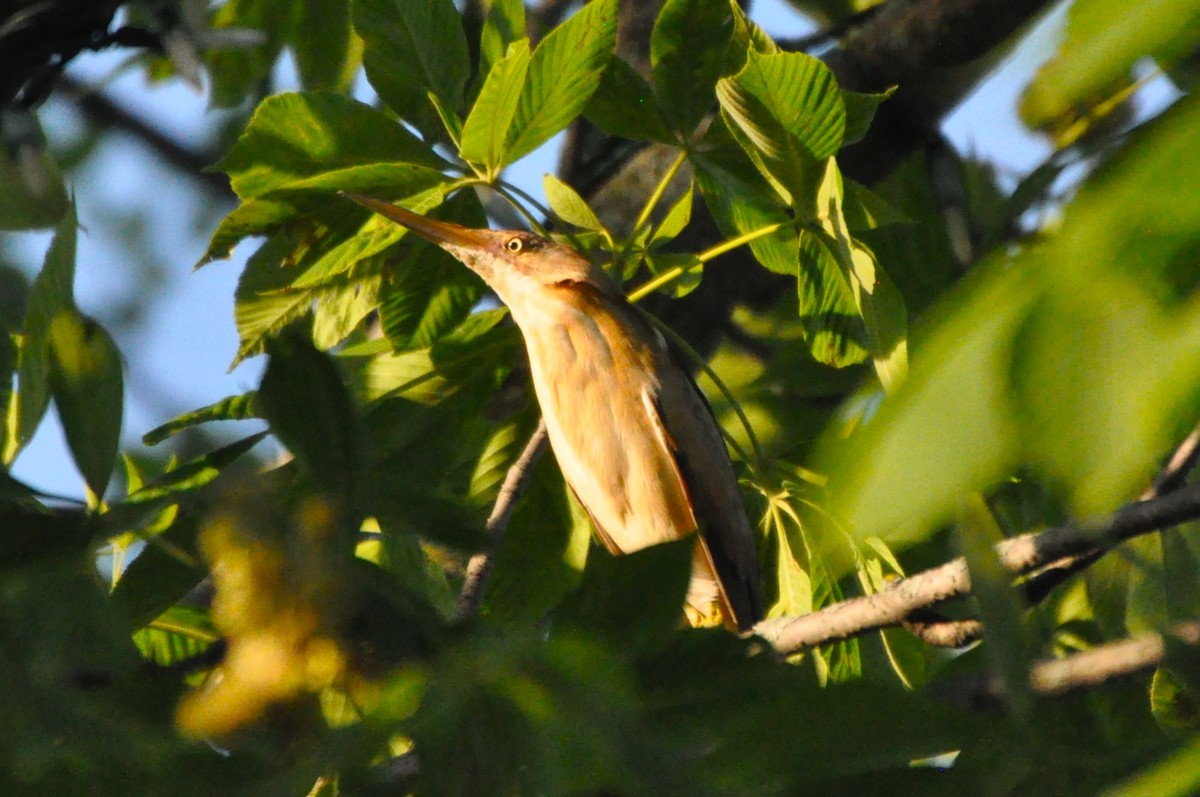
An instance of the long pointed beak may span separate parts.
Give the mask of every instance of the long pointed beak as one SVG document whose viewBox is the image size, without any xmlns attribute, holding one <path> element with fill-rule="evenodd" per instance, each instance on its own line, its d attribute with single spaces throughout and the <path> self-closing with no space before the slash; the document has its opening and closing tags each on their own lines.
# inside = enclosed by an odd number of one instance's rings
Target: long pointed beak
<svg viewBox="0 0 1200 797">
<path fill-rule="evenodd" d="M 452 223 L 428 218 L 381 200 L 363 195 L 347 192 L 340 192 L 346 197 L 376 213 L 405 227 L 424 238 L 438 245 L 448 244 L 452 246 L 474 249 L 484 248 L 491 243 L 486 231 L 477 230 Z"/>
</svg>

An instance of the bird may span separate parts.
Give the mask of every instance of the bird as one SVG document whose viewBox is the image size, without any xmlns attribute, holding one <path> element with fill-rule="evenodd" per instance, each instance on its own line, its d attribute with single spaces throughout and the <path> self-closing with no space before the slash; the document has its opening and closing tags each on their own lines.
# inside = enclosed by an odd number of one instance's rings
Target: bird
<svg viewBox="0 0 1200 797">
<path fill-rule="evenodd" d="M 565 480 L 590 517 L 598 539 L 614 555 L 696 535 L 690 579 L 683 614 L 690 625 L 746 632 L 762 617 L 762 594 L 756 543 L 719 426 L 703 394 L 674 358 L 662 334 L 629 303 L 619 285 L 600 267 L 570 247 L 526 231 L 477 229 L 425 217 L 379 199 L 347 192 L 343 195 L 444 249 L 478 275 L 506 306 L 524 339 L 534 391 L 543 416 L 550 445 Z"/>
</svg>

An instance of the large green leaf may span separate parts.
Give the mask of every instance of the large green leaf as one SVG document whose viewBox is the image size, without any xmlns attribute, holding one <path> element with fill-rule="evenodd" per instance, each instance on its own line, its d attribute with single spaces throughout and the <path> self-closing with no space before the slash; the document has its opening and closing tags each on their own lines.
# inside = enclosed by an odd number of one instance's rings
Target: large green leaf
<svg viewBox="0 0 1200 797">
<path fill-rule="evenodd" d="M 616 556 L 601 551 L 589 556 L 579 589 L 566 600 L 556 615 L 559 624 L 602 635 L 624 646 L 640 647 L 661 645 L 671 632 L 678 628 L 690 578 L 692 561 L 698 543 L 694 536 L 677 541 L 656 545 L 628 554 Z"/>
<path fill-rule="evenodd" d="M 460 155 L 467 162 L 484 165 L 489 173 L 497 174 L 507 161 L 505 144 L 522 92 L 531 58 L 528 39 L 520 39 L 510 44 L 506 55 L 492 65 L 481 90 L 464 124 L 460 144 Z"/>
<path fill-rule="evenodd" d="M 1021 116 L 1030 126 L 1044 126 L 1066 115 L 1077 113 L 1079 109 L 1103 100 L 1132 80 L 1131 69 L 1140 58 L 1154 58 L 1160 67 L 1167 67 L 1195 50 L 1200 9 L 1195 0 L 1146 0 L 1135 4 L 1114 0 L 1079 0 L 1072 4 L 1068 13 L 1066 37 L 1054 56 L 1042 66 L 1021 101 Z"/>
<path fill-rule="evenodd" d="M 599 84 L 603 73 L 612 56 L 615 44 L 617 20 L 616 0 L 592 0 L 575 15 L 546 35 L 534 51 L 505 146 L 507 161 L 512 162 L 532 151 L 565 127 L 581 113 Z"/>
<path fill-rule="evenodd" d="M 256 397 L 256 407 L 270 425 L 272 431 L 294 456 L 311 478 L 314 487 L 338 499 L 342 507 L 354 506 L 356 499 L 362 455 L 361 432 L 353 402 L 338 366 L 332 358 L 317 350 L 306 336 L 293 329 L 289 334 L 274 338 L 267 343 L 269 361 Z"/>
<path fill-rule="evenodd" d="M 631 66 L 619 57 L 613 57 L 609 63 L 596 90 L 583 111 L 587 119 L 609 134 L 636 140 L 647 140 L 670 144 L 676 143 L 676 137 L 660 109 L 654 92 L 646 80 Z"/>
<path fill-rule="evenodd" d="M 993 486 L 1022 462 L 1057 486 L 1079 515 L 1108 510 L 1135 495 L 1180 428 L 1194 424 L 1195 386 L 1200 379 L 1200 321 L 1191 305 L 1164 303 L 1156 287 L 1200 236 L 1200 202 L 1185 188 L 1200 178 L 1191 150 L 1200 131 L 1200 104 L 1187 100 L 1141 130 L 1127 150 L 1084 185 L 1068 209 L 1060 232 L 1011 259 L 996 258 L 950 298 L 923 341 L 921 363 L 898 394 L 885 401 L 831 478 L 851 527 L 866 535 L 921 536 L 952 515 L 958 497 Z"/>
<path fill-rule="evenodd" d="M 290 40 L 302 86 L 309 90 L 347 91 L 357 68 L 357 58 L 351 59 L 351 47 L 350 0 L 309 0 L 296 4 L 296 21 Z"/>
<path fill-rule="evenodd" d="M 114 341 L 102 326 L 72 308 L 59 311 L 50 324 L 50 384 L 55 403 L 73 458 L 95 498 L 103 496 L 115 464 L 123 413 L 123 384 L 121 356 Z"/>
<path fill-rule="evenodd" d="M 663 6 L 651 34 L 650 51 L 654 85 L 662 111 L 676 131 L 688 138 L 700 122 L 716 105 L 715 84 L 727 69 L 727 50 L 734 27 L 734 15 L 730 3 L 725 0 L 669 0 Z"/>
<path fill-rule="evenodd" d="M 19 360 L 17 393 L 10 395 L 10 403 L 7 409 L 5 447 L 3 451 L 3 462 L 9 465 L 33 436 L 47 408 L 50 396 L 49 367 L 51 322 L 59 312 L 74 307 L 73 288 L 75 272 L 77 218 L 73 204 L 61 219 L 40 271 L 30 292 L 23 322 Z"/>
<path fill-rule="evenodd" d="M 689 152 L 689 159 L 695 171 L 695 178 L 706 204 L 724 235 L 730 237 L 749 233 L 770 225 L 789 222 L 791 218 L 774 192 L 754 170 L 745 152 L 733 141 L 725 125 L 713 124 L 701 146 Z M 749 246 L 760 264 L 776 274 L 796 275 L 798 266 L 798 241 L 796 228 L 785 226 L 770 234 L 756 238 Z"/>
<path fill-rule="evenodd" d="M 522 624 L 542 619 L 579 582 L 588 554 L 592 537 L 591 523 L 566 486 L 552 456 L 544 456 L 535 467 L 535 472 L 525 494 L 512 516 L 505 536 L 494 556 L 495 567 L 485 595 L 483 611 L 485 617 L 503 624 Z"/>
<path fill-rule="evenodd" d="M 800 263 L 798 283 L 799 311 L 805 332 L 805 339 L 813 356 L 818 362 L 837 367 L 843 367 L 864 361 L 869 355 L 866 330 L 856 302 L 848 271 L 839 262 L 835 242 L 817 230 L 807 229 L 800 233 Z"/>
<path fill-rule="evenodd" d="M 258 197 L 306 178 L 340 169 L 367 164 L 405 162 L 438 169 L 442 160 L 394 120 L 364 104 L 337 94 L 311 92 L 275 95 L 263 101 L 238 140 L 214 167 L 229 174 L 234 190 L 242 200 Z"/>
<path fill-rule="evenodd" d="M 232 247 L 245 238 L 270 233 L 293 221 L 309 227 L 315 227 L 331 220 L 364 217 L 363 210 L 349 201 L 333 195 L 333 191 L 353 191 L 390 199 L 395 199 L 443 194 L 452 188 L 452 182 L 440 172 L 429 167 L 405 163 L 372 163 L 327 171 L 295 180 L 277 188 L 265 195 L 247 200 L 223 219 L 211 238 L 205 255 L 197 265 L 202 266 L 216 259 L 228 257 Z"/>
<path fill-rule="evenodd" d="M 799 53 L 760 55 L 752 53 L 742 71 L 717 83 L 717 96 L 727 123 L 758 168 L 788 202 L 807 214 L 813 191 L 822 174 L 819 163 L 837 152 L 843 142 L 846 118 L 845 106 L 833 75 L 818 59 Z"/>
<path fill-rule="evenodd" d="M 441 125 L 427 95 L 432 93 L 447 110 L 456 113 L 462 109 L 465 85 L 470 73 L 470 61 L 461 18 L 452 0 L 355 0 L 353 10 L 354 27 L 365 43 L 364 64 L 369 79 L 381 98 L 402 118 L 412 123 L 427 137 L 443 135 Z"/>
<path fill-rule="evenodd" d="M 385 251 L 405 237 L 408 232 L 406 228 L 377 214 L 369 214 L 362 226 L 353 236 L 339 242 L 318 256 L 292 283 L 293 288 L 312 288 L 331 283 L 333 279 L 343 275 L 365 259 Z M 444 184 L 433 187 L 404 198 L 396 204 L 416 213 L 423 214 L 436 207 L 443 201 L 447 188 Z M 348 212 L 352 209 L 348 205 L 343 210 Z"/>
</svg>

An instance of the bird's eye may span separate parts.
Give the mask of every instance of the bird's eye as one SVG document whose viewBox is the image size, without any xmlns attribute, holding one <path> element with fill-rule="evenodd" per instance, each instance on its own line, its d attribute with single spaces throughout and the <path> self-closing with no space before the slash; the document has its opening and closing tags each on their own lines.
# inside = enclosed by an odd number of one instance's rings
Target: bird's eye
<svg viewBox="0 0 1200 797">
<path fill-rule="evenodd" d="M 517 254 L 523 251 L 525 247 L 524 241 L 518 237 L 511 237 L 504 243 L 505 247 L 510 253 Z"/>
</svg>

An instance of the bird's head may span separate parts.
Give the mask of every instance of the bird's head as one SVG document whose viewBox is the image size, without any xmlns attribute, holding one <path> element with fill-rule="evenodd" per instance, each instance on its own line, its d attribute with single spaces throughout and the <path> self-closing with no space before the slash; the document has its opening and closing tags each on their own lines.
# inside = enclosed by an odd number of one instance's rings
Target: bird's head
<svg viewBox="0 0 1200 797">
<path fill-rule="evenodd" d="M 604 271 L 571 248 L 526 231 L 475 229 L 449 222 L 427 218 L 386 202 L 357 194 L 345 193 L 347 197 L 441 247 L 478 274 L 515 313 L 547 288 L 584 284 L 605 294 L 621 294 Z"/>
</svg>

